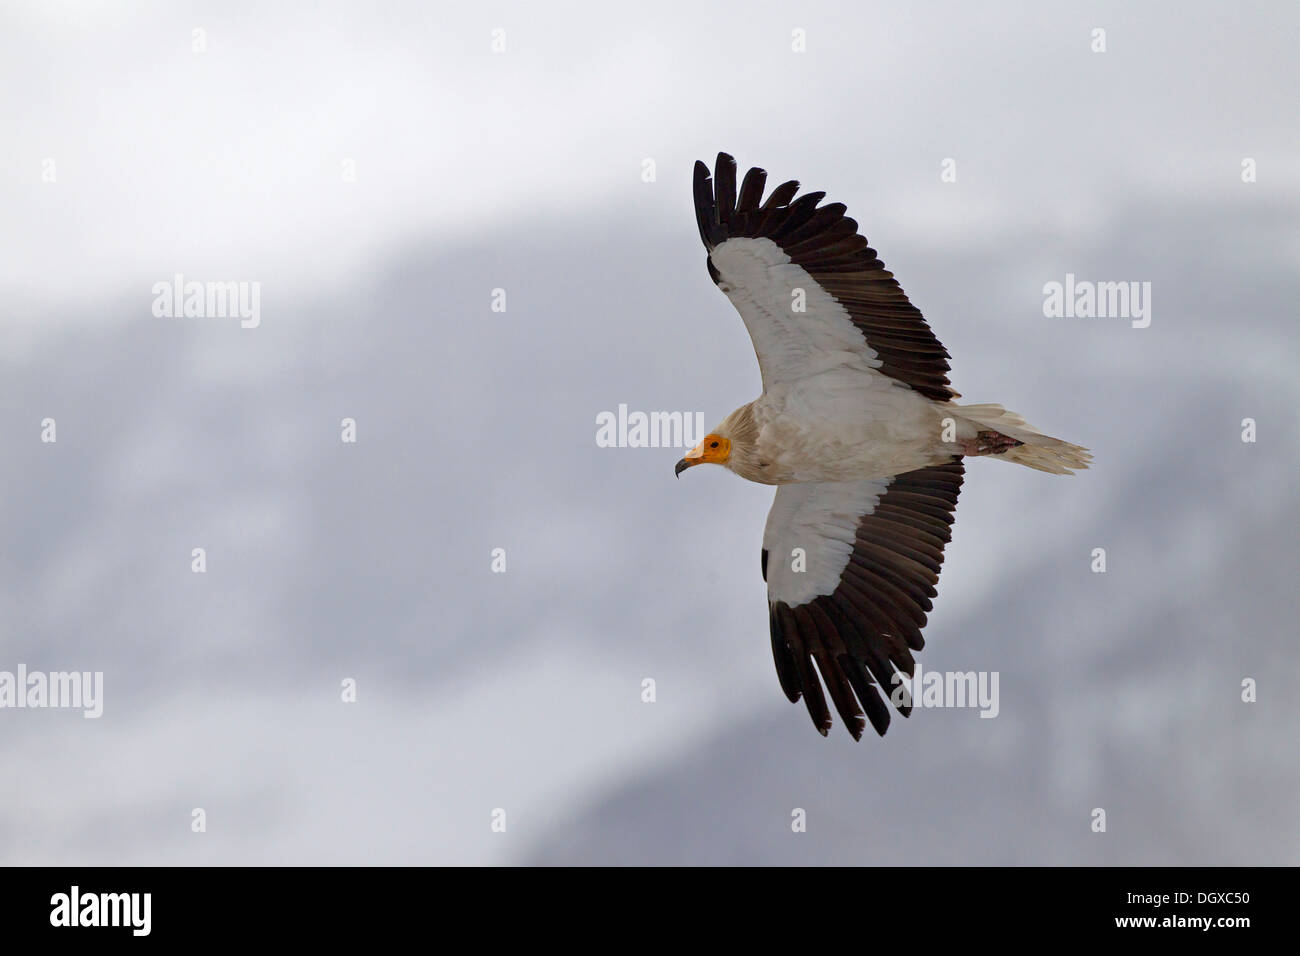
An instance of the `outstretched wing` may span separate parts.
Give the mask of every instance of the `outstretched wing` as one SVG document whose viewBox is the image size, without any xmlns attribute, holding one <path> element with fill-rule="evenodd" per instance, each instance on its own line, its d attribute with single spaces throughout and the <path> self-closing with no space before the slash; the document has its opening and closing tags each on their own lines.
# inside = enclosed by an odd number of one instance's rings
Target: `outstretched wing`
<svg viewBox="0 0 1300 956">
<path fill-rule="evenodd" d="M 765 529 L 762 562 L 768 589 L 772 649 L 781 686 L 792 703 L 803 697 L 814 724 L 824 736 L 833 724 L 817 673 L 854 739 L 861 739 L 865 714 L 878 734 L 885 734 L 891 715 L 883 697 L 894 700 L 905 717 L 911 708 L 894 695 L 897 670 L 911 677 L 914 671 L 913 652 L 924 646 L 921 630 L 930 610 L 963 476 L 960 459 L 887 478 L 845 483 L 799 483 L 779 486 Z"/>
<path fill-rule="evenodd" d="M 817 191 L 797 198 L 798 182 L 780 184 L 761 203 L 767 172 L 750 168 L 737 194 L 737 166 L 731 155 L 718 154 L 715 181 L 702 161 L 695 164 L 694 199 L 700 235 L 708 252 L 709 274 L 741 313 L 757 353 L 765 390 L 773 384 L 797 380 L 840 365 L 886 376 L 941 402 L 958 396 L 949 386 L 947 353 L 894 278 L 839 203 L 817 206 L 825 194 Z"/>
</svg>

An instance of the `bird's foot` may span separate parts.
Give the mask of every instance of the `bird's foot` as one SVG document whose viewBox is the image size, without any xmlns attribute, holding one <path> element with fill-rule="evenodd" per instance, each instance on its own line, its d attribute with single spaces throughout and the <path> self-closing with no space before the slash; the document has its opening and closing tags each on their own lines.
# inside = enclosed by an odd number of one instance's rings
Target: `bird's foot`
<svg viewBox="0 0 1300 956">
<path fill-rule="evenodd" d="M 995 455 L 1004 453 L 1012 448 L 1020 446 L 1024 443 L 993 430 L 985 430 L 977 433 L 973 439 L 964 439 L 959 442 L 963 455 L 970 456 Z"/>
</svg>

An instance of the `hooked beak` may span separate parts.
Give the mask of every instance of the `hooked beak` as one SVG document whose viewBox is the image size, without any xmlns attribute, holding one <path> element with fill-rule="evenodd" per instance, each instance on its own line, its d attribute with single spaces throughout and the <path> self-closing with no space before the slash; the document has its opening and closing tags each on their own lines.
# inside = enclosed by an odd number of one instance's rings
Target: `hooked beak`
<svg viewBox="0 0 1300 956">
<path fill-rule="evenodd" d="M 704 459 L 703 441 L 686 454 L 686 456 L 677 462 L 674 470 L 675 476 L 679 478 L 681 473 L 689 467 L 702 463 Z"/>
</svg>

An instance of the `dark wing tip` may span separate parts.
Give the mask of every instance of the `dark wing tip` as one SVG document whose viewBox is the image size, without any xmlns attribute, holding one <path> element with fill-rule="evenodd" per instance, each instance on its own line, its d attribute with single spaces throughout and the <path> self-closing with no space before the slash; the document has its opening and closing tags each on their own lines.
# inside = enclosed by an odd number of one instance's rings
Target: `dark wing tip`
<svg viewBox="0 0 1300 956">
<path fill-rule="evenodd" d="M 743 214 L 753 213 L 758 211 L 767 177 L 766 171 L 757 167 L 753 167 L 748 170 L 741 185 L 737 202 L 737 212 Z"/>
<path fill-rule="evenodd" d="M 717 244 L 717 235 L 720 231 L 712 180 L 709 168 L 701 161 L 697 160 L 694 167 L 693 192 L 698 229 L 706 250 L 711 251 Z"/>
<path fill-rule="evenodd" d="M 734 159 L 725 153 L 719 153 L 714 173 L 714 191 L 718 222 L 724 234 L 730 235 L 730 228 L 735 218 L 737 193 L 737 165 Z"/>
<path fill-rule="evenodd" d="M 695 161 L 693 175 L 694 198 L 698 225 L 703 243 L 710 252 L 736 231 L 745 227 L 739 214 L 756 211 L 766 179 L 766 171 L 756 167 L 749 170 L 738 190 L 738 166 L 734 157 L 725 152 L 718 152 L 713 171 L 701 160 Z"/>
<path fill-rule="evenodd" d="M 762 206 L 762 210 L 772 210 L 788 205 L 797 193 L 800 185 L 799 180 L 790 180 L 779 185 L 774 189 Z"/>
</svg>

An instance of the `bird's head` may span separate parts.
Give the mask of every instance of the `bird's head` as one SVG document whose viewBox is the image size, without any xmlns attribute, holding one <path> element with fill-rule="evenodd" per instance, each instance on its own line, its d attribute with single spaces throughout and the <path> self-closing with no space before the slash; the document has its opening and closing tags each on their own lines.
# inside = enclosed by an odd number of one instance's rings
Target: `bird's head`
<svg viewBox="0 0 1300 956">
<path fill-rule="evenodd" d="M 732 445 L 731 439 L 716 431 L 709 434 L 680 460 L 675 465 L 675 475 L 679 477 L 682 472 L 688 468 L 696 465 L 709 463 L 725 465 L 731 457 Z"/>
<path fill-rule="evenodd" d="M 754 421 L 752 403 L 735 410 L 706 435 L 703 440 L 675 465 L 675 472 L 678 477 L 686 469 L 696 465 L 709 463 L 721 465 L 751 480 L 762 481 L 761 469 L 755 466 L 756 447 L 758 435 L 758 429 Z"/>
</svg>

